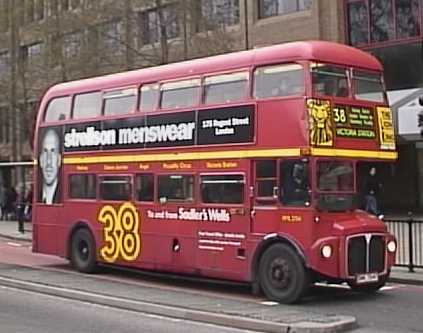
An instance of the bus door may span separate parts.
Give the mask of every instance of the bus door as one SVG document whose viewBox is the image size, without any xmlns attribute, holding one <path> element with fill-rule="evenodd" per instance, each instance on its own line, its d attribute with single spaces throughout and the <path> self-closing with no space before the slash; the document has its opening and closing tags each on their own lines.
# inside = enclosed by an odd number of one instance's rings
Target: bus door
<svg viewBox="0 0 423 333">
<path fill-rule="evenodd" d="M 301 159 L 267 159 L 254 161 L 254 170 L 255 180 L 252 216 L 252 225 L 251 229 L 253 233 L 267 234 L 286 230 L 285 224 L 292 222 L 304 220 L 305 207 L 310 206 L 310 197 L 309 174 L 308 161 Z"/>
<path fill-rule="evenodd" d="M 206 271 L 208 275 L 213 275 L 213 272 L 222 272 L 218 276 L 229 278 L 241 278 L 245 273 L 247 268 L 246 251 L 247 241 L 250 225 L 250 216 L 249 197 L 246 174 L 243 172 L 201 173 L 199 177 L 200 197 L 200 208 L 201 220 L 198 226 L 198 256 L 197 265 L 201 270 Z"/>
<path fill-rule="evenodd" d="M 253 175 L 254 192 L 252 198 L 251 223 L 251 233 L 265 234 L 275 232 L 276 232 L 278 223 L 276 217 L 278 213 L 279 205 L 279 198 L 278 163 L 277 159 L 254 160 L 252 176 Z"/>
<path fill-rule="evenodd" d="M 307 159 L 300 159 L 283 159 L 279 161 L 279 200 L 282 206 L 281 207 L 278 218 L 280 232 L 289 235 L 294 239 L 301 242 L 306 242 L 304 238 L 311 234 L 305 230 L 306 226 L 305 222 L 311 220 L 313 211 L 309 208 L 311 199 L 310 172 L 309 163 Z"/>
</svg>

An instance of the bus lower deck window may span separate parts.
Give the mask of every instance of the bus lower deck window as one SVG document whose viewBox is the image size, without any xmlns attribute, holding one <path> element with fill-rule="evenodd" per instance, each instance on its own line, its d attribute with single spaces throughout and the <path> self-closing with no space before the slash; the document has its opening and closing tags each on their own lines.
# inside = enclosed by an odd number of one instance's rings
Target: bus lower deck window
<svg viewBox="0 0 423 333">
<path fill-rule="evenodd" d="M 215 203 L 238 204 L 243 203 L 244 199 L 244 186 L 245 184 L 243 175 L 208 175 L 206 176 L 201 176 L 201 195 L 203 203 Z"/>
</svg>

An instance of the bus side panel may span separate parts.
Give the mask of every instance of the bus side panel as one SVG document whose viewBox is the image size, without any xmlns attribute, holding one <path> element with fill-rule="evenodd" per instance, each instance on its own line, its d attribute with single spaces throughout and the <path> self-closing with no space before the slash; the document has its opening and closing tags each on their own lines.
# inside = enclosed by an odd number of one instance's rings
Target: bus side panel
<svg viewBox="0 0 423 333">
<path fill-rule="evenodd" d="M 307 118 L 305 110 L 304 100 L 302 97 L 299 99 L 285 99 L 282 104 L 280 99 L 264 101 L 258 104 L 257 108 L 258 122 L 258 128 L 263 130 L 257 132 L 257 143 L 262 147 L 271 147 L 284 148 L 304 146 L 308 144 L 308 135 L 306 134 Z"/>
<path fill-rule="evenodd" d="M 38 206 L 35 208 L 33 220 L 34 227 L 37 231 L 35 240 L 36 244 L 34 248 L 37 252 L 47 254 L 59 255 L 63 256 L 63 252 L 59 248 L 60 241 L 64 236 L 64 229 L 62 223 L 61 216 L 63 208 L 61 205 L 53 205 L 35 204 Z"/>
</svg>

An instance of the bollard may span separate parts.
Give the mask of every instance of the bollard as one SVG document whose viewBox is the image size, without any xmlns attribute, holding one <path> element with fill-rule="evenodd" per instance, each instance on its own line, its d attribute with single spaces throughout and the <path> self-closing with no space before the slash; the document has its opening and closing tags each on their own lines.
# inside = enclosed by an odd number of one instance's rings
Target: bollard
<svg viewBox="0 0 423 333">
<path fill-rule="evenodd" d="M 18 230 L 20 233 L 24 233 L 25 232 L 24 227 L 24 205 L 19 204 L 17 207 L 18 217 Z"/>
<path fill-rule="evenodd" d="M 413 233 L 412 235 L 413 229 L 413 214 L 410 210 L 410 212 L 408 212 L 409 220 L 407 221 L 408 227 L 408 235 L 409 255 L 409 264 L 408 266 L 409 272 L 413 273 L 414 272 L 414 268 L 413 247 Z"/>
</svg>

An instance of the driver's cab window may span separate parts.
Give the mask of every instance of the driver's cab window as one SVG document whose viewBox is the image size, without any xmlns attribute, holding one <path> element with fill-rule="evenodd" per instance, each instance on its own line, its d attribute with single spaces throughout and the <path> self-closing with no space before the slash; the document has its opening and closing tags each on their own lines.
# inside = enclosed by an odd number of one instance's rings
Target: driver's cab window
<svg viewBox="0 0 423 333">
<path fill-rule="evenodd" d="M 280 189 L 281 187 L 280 196 L 281 201 L 284 205 L 291 206 L 310 206 L 310 188 L 309 165 L 307 160 L 299 159 L 295 160 L 285 160 L 280 163 Z"/>
</svg>

